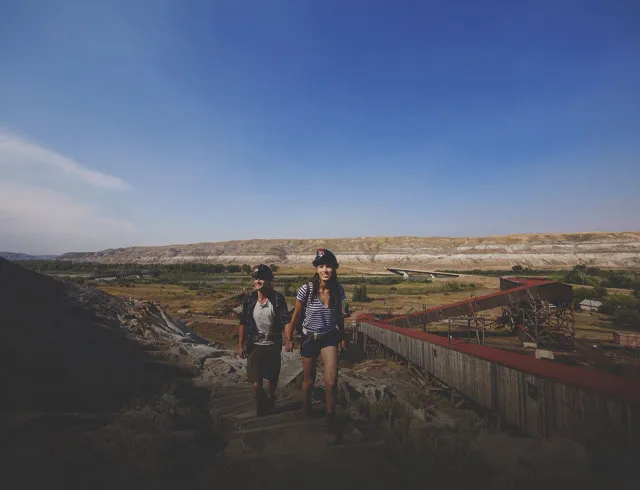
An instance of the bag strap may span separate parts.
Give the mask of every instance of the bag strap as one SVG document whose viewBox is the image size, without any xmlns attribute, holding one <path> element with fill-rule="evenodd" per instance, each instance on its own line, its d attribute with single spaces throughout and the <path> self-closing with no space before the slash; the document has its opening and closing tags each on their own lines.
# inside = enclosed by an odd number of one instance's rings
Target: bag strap
<svg viewBox="0 0 640 490">
<path fill-rule="evenodd" d="M 307 283 L 307 285 L 305 301 L 303 312 L 303 316 L 302 320 L 298 323 L 297 330 L 297 332 L 301 334 L 302 332 L 302 325 L 306 316 L 306 311 L 310 296 L 310 292 L 312 283 Z"/>
</svg>

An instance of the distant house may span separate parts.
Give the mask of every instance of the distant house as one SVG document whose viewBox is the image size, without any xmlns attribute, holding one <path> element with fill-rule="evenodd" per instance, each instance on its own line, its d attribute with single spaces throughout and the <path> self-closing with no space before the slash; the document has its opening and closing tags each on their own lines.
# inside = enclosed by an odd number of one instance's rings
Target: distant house
<svg viewBox="0 0 640 490">
<path fill-rule="evenodd" d="M 600 301 L 593 300 L 589 299 L 582 300 L 579 304 L 580 309 L 588 311 L 592 311 L 597 310 L 602 306 L 602 302 Z"/>
</svg>

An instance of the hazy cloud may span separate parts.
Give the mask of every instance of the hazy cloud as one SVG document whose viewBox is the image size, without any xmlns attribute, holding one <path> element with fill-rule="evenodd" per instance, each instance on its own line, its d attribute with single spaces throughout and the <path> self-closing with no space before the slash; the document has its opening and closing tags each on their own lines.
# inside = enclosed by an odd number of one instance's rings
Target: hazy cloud
<svg viewBox="0 0 640 490">
<path fill-rule="evenodd" d="M 68 195 L 50 189 L 34 187 L 20 184 L 0 182 L 0 250 L 36 253 L 60 253 L 70 251 L 81 251 L 107 248 L 115 241 L 122 243 L 135 238 L 137 227 L 132 223 L 125 220 L 114 219 L 103 215 L 99 210 Z"/>
<path fill-rule="evenodd" d="M 0 165 L 41 166 L 51 168 L 70 175 L 88 184 L 98 187 L 113 189 L 131 189 L 130 185 L 120 178 L 92 170 L 65 156 L 7 130 L 0 130 Z"/>
</svg>

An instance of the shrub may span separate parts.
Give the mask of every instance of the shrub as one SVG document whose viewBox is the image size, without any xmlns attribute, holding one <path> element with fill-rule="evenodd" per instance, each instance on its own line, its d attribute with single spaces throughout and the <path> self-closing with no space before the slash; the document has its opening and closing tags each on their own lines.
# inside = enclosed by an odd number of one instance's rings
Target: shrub
<svg viewBox="0 0 640 490">
<path fill-rule="evenodd" d="M 573 288 L 573 302 L 574 306 L 576 306 L 585 299 L 591 299 L 593 294 L 593 290 L 588 288 L 581 287 Z"/>
<path fill-rule="evenodd" d="M 640 308 L 630 308 L 624 307 L 619 309 L 615 312 L 612 320 L 615 325 L 622 328 L 633 330 L 640 330 Z"/>
<path fill-rule="evenodd" d="M 614 301 L 606 301 L 599 307 L 598 311 L 601 313 L 610 315 L 615 313 L 617 307 Z"/>
<path fill-rule="evenodd" d="M 611 320 L 617 327 L 635 330 L 640 330 L 640 299 L 633 296 L 627 296 L 616 295 L 605 298 L 598 311 L 603 314 L 607 314 L 612 316 Z"/>
<path fill-rule="evenodd" d="M 595 286 L 593 290 L 593 297 L 597 299 L 599 299 L 603 298 L 607 296 L 608 292 L 606 288 L 602 286 Z"/>
<path fill-rule="evenodd" d="M 370 300 L 367 293 L 367 288 L 366 284 L 364 284 L 359 286 L 355 286 L 352 295 L 352 300 L 355 302 L 369 302 Z"/>
</svg>

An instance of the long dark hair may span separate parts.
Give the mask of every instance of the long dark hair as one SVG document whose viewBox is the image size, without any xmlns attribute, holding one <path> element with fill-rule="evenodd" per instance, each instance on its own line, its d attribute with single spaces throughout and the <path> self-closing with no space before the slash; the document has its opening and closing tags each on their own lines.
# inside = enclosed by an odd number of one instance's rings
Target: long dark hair
<svg viewBox="0 0 640 490">
<path fill-rule="evenodd" d="M 325 283 L 330 292 L 330 299 L 329 306 L 332 307 L 337 303 L 340 296 L 340 284 L 338 278 L 337 272 L 334 268 L 333 274 L 330 280 Z M 320 280 L 320 275 L 316 272 L 313 277 L 311 281 L 312 285 L 312 289 L 310 293 L 310 301 L 318 297 L 319 292 Z"/>
</svg>

